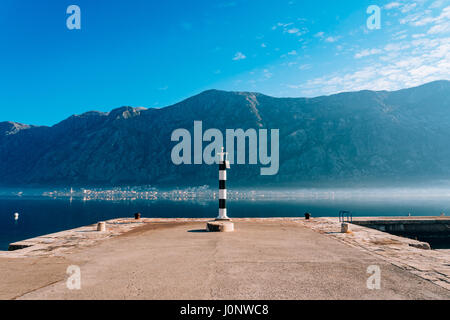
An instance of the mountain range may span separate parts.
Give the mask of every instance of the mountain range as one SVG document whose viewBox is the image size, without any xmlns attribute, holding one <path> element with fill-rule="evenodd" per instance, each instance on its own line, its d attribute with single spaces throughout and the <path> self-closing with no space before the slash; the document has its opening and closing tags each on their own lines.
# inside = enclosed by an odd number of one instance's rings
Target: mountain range
<svg viewBox="0 0 450 320">
<path fill-rule="evenodd" d="M 397 91 L 366 91 L 350 92 L 312 98 L 276 98 L 258 93 L 209 90 L 170 106 L 158 109 L 122 107 L 106 113 L 93 111 L 73 116 L 51 127 L 29 125 L 11 122 L 0 122 L 0 186 L 120 186 L 127 185 L 190 186 L 207 184 L 217 186 L 218 166 L 198 165 L 174 165 L 171 160 L 171 150 L 176 143 L 171 141 L 171 133 L 178 128 L 186 128 L 192 132 L 194 121 L 202 121 L 204 130 L 215 127 L 223 132 L 229 128 L 280 129 L 280 165 L 278 174 L 273 176 L 260 176 L 260 165 L 233 165 L 228 176 L 229 185 L 256 187 L 272 186 L 349 185 L 374 183 L 388 185 L 406 182 L 419 183 L 450 178 L 450 81 L 443 80 Z"/>
</svg>

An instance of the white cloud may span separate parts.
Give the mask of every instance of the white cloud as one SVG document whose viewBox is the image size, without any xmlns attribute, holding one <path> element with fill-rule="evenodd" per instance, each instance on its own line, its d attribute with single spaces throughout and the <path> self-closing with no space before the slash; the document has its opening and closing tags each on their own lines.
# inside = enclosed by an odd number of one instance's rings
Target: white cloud
<svg viewBox="0 0 450 320">
<path fill-rule="evenodd" d="M 319 77 L 297 83 L 284 84 L 285 88 L 290 88 L 311 96 L 341 92 L 367 89 L 374 90 L 394 90 L 417 85 L 434 80 L 445 79 L 450 79 L 450 11 L 449 0 L 422 0 L 408 1 L 398 0 L 384 5 L 384 10 L 393 10 L 387 14 L 386 23 L 391 20 L 392 24 L 385 32 L 384 45 L 365 48 L 354 45 L 349 48 L 347 42 L 344 49 L 338 48 L 337 44 L 343 44 L 344 40 L 331 45 L 341 51 L 336 54 L 353 56 L 354 60 L 352 64 L 345 63 L 341 69 L 336 66 L 335 72 Z M 312 35 L 321 41 L 328 42 L 334 42 L 342 40 L 341 36 L 320 31 Z M 292 69 L 306 77 L 309 73 L 302 70 L 310 69 L 313 64 L 316 71 L 321 70 L 321 66 L 314 63 L 302 65 L 301 62 Z M 295 25 L 288 25 L 283 31 L 295 29 Z M 392 20 L 397 19 L 402 25 Z M 288 53 L 283 56 L 287 57 Z"/>
<path fill-rule="evenodd" d="M 264 69 L 263 72 L 263 74 L 266 79 L 270 79 L 273 75 L 274 74 L 270 73 L 268 69 Z"/>
<path fill-rule="evenodd" d="M 393 40 L 401 40 L 406 38 L 407 36 L 407 30 L 401 30 L 401 31 L 394 33 L 392 37 Z"/>
<path fill-rule="evenodd" d="M 334 37 L 330 36 L 326 38 L 325 41 L 331 43 L 333 43 L 339 40 L 340 37 L 336 36 L 338 37 Z"/>
<path fill-rule="evenodd" d="M 367 89 L 374 90 L 395 90 L 418 85 L 435 80 L 446 79 L 450 79 L 450 37 L 445 38 L 435 39 L 422 38 L 414 40 L 409 43 L 391 44 L 385 46 L 385 60 L 375 63 L 371 60 L 365 65 L 361 65 L 357 70 L 344 73 L 340 72 L 309 80 L 305 83 L 297 85 L 297 88 L 301 90 L 303 94 L 312 95 L 328 94 L 346 91 L 354 91 Z M 368 52 L 362 51 L 363 55 Z M 411 50 L 404 50 L 407 48 Z"/>
<path fill-rule="evenodd" d="M 399 20 L 401 24 L 408 24 L 412 26 L 419 27 L 429 25 L 433 25 L 428 29 L 428 34 L 436 34 L 441 33 L 450 32 L 450 5 L 449 7 L 444 8 L 438 16 L 433 16 L 431 10 L 427 10 L 412 14 L 411 14 Z"/>
<path fill-rule="evenodd" d="M 299 66 L 299 70 L 306 70 L 311 69 L 312 66 L 309 64 L 303 64 Z"/>
<path fill-rule="evenodd" d="M 272 27 L 272 30 L 276 30 L 277 28 L 282 27 L 284 29 L 291 25 L 293 25 L 293 23 L 282 23 L 280 22 L 278 23 Z"/>
<path fill-rule="evenodd" d="M 241 52 L 237 52 L 233 58 L 232 60 L 236 61 L 246 59 L 246 56 Z"/>
<path fill-rule="evenodd" d="M 433 2 L 430 6 L 430 8 L 439 8 L 443 6 L 444 4 L 444 0 L 437 0 Z"/>
<path fill-rule="evenodd" d="M 427 33 L 430 34 L 449 33 L 450 31 L 450 21 L 446 21 L 435 25 L 429 29 Z"/>
<path fill-rule="evenodd" d="M 392 2 L 387 4 L 383 7 L 388 10 L 399 7 L 402 5 L 398 2 Z"/>
<path fill-rule="evenodd" d="M 414 9 L 417 5 L 417 3 L 411 3 L 409 4 L 403 5 L 401 9 L 402 14 L 403 13 L 406 13 Z"/>
<path fill-rule="evenodd" d="M 364 49 L 366 50 L 362 50 L 362 51 L 355 54 L 354 57 L 357 59 L 368 56 L 373 55 L 374 55 L 382 53 L 382 50 L 378 49 L 374 49 L 368 50 L 370 49 Z"/>
<path fill-rule="evenodd" d="M 445 8 L 444 8 L 439 16 L 435 18 L 433 22 L 436 24 L 428 30 L 428 34 L 449 33 L 450 33 L 450 6 L 449 6 Z"/>
<path fill-rule="evenodd" d="M 283 31 L 283 33 L 286 33 L 294 35 L 300 36 L 304 34 L 308 33 L 308 29 L 305 27 L 299 28 L 294 26 L 294 23 L 282 23 L 280 22 L 278 23 L 272 27 L 272 30 L 276 30 L 280 27 Z"/>
<path fill-rule="evenodd" d="M 384 50 L 388 52 L 395 51 L 399 51 L 404 50 L 410 48 L 410 44 L 404 42 L 400 43 L 396 42 L 398 43 L 391 43 L 387 44 L 384 48 Z"/>
<path fill-rule="evenodd" d="M 324 32 L 319 32 L 314 35 L 316 37 L 323 38 L 324 36 Z"/>
<path fill-rule="evenodd" d="M 289 52 L 288 51 L 288 55 L 297 55 L 297 51 L 295 50 L 293 50 Z"/>
</svg>

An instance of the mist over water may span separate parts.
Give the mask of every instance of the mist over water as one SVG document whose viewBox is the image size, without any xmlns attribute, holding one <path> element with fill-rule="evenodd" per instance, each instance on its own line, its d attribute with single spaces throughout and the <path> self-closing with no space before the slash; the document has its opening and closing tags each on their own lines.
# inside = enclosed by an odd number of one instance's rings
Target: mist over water
<svg viewBox="0 0 450 320">
<path fill-rule="evenodd" d="M 7 250 L 9 243 L 41 235 L 78 227 L 110 219 L 124 217 L 133 217 L 134 213 L 139 212 L 145 217 L 173 218 L 178 217 L 205 218 L 216 218 L 218 211 L 218 200 L 213 198 L 215 190 L 206 191 L 197 198 L 181 199 L 183 198 L 147 200 L 126 198 L 109 200 L 87 200 L 80 197 L 45 197 L 41 195 L 47 190 L 37 189 L 20 190 L 16 189 L 1 189 L 0 194 L 0 250 Z M 305 212 L 310 212 L 313 217 L 336 216 L 340 210 L 349 210 L 355 216 L 427 216 L 450 215 L 450 189 L 442 188 L 378 188 L 376 189 L 300 189 L 278 190 L 229 190 L 230 197 L 227 203 L 228 213 L 231 218 L 250 217 L 303 217 Z M 15 220 L 13 215 L 19 212 L 19 219 Z M 177 195 L 184 192 L 177 191 Z"/>
</svg>

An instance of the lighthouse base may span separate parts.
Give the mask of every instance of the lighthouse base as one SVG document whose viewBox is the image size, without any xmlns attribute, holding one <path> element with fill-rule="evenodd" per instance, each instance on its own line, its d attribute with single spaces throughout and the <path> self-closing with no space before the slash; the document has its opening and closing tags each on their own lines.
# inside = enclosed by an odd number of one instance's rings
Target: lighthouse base
<svg viewBox="0 0 450 320">
<path fill-rule="evenodd" d="M 229 218 L 216 218 L 215 221 L 231 221 L 231 219 Z"/>
<path fill-rule="evenodd" d="M 234 230 L 234 223 L 232 223 L 229 219 L 227 220 L 217 220 L 213 221 L 207 222 L 206 229 L 209 232 L 233 232 Z"/>
</svg>

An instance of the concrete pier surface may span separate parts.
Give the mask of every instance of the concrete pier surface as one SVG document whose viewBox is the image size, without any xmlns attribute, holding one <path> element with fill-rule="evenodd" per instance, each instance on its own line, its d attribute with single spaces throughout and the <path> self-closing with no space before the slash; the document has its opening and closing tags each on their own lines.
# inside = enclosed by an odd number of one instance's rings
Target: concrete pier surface
<svg viewBox="0 0 450 320">
<path fill-rule="evenodd" d="M 349 233 L 340 233 L 340 224 L 337 218 L 313 218 L 307 221 L 302 218 L 269 219 L 233 219 L 235 231 L 231 233 L 205 232 L 206 219 L 119 219 L 106 221 L 106 231 L 97 232 L 94 225 L 36 238 L 17 244 L 24 249 L 8 252 L 0 252 L 0 299 L 261 299 L 450 299 L 450 250 L 421 250 L 420 242 L 399 237 L 376 230 L 351 224 Z M 69 290 L 66 284 L 68 276 L 65 271 L 72 265 L 79 266 L 81 273 L 81 290 Z M 381 272 L 379 290 L 368 288 L 368 266 L 378 266 Z"/>
</svg>

